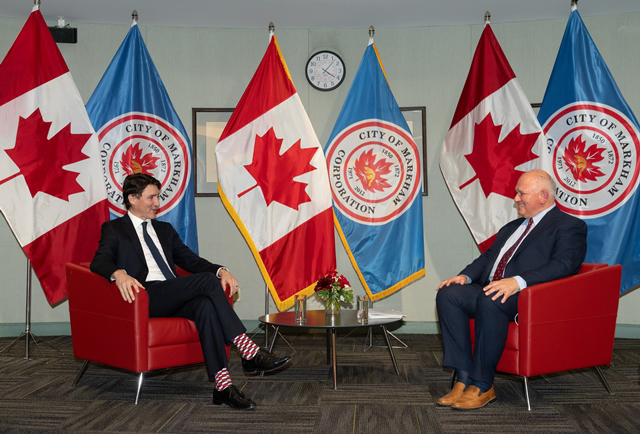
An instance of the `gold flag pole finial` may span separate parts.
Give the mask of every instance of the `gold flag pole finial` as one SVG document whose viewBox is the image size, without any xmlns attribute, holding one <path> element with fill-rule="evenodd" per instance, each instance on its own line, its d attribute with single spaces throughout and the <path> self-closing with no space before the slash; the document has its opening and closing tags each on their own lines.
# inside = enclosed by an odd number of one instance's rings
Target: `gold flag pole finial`
<svg viewBox="0 0 640 434">
<path fill-rule="evenodd" d="M 137 24 L 138 20 L 138 14 L 137 10 L 133 10 L 131 15 L 132 19 L 132 25 L 135 24 Z"/>
<path fill-rule="evenodd" d="M 486 24 L 490 24 L 491 15 L 489 11 L 486 11 L 484 17 L 484 23 Z"/>
</svg>

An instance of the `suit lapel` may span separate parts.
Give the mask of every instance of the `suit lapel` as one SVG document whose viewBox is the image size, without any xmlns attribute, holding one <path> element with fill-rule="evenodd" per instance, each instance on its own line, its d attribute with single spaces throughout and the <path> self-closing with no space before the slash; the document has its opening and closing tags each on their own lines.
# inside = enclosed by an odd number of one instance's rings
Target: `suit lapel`
<svg viewBox="0 0 640 434">
<path fill-rule="evenodd" d="M 172 256 L 172 251 L 171 246 L 163 229 L 161 225 L 159 225 L 156 219 L 152 219 L 151 221 L 164 253 L 166 259 L 170 268 L 175 272 L 175 268 Z"/>
<path fill-rule="evenodd" d="M 529 243 L 533 241 L 536 237 L 545 232 L 548 227 L 555 223 L 555 221 L 559 218 L 557 205 L 555 208 L 549 211 L 531 231 L 520 244 L 514 253 L 512 258 L 519 254 Z"/>
<path fill-rule="evenodd" d="M 146 264 L 146 260 L 144 254 L 141 243 L 131 220 L 127 213 L 121 218 L 122 226 L 124 231 L 130 239 L 134 247 L 135 252 L 137 253 L 143 263 Z"/>
</svg>

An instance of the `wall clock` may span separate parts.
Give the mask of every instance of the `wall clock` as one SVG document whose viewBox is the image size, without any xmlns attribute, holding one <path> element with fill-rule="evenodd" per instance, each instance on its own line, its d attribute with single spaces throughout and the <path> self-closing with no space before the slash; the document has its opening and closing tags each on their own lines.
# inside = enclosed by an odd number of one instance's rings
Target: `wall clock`
<svg viewBox="0 0 640 434">
<path fill-rule="evenodd" d="M 310 85 L 314 88 L 321 91 L 329 91 L 335 89 L 342 84 L 344 80 L 346 69 L 345 65 L 341 57 L 333 51 L 327 50 L 323 50 L 315 53 L 308 59 L 305 70 L 306 77 Z"/>
</svg>

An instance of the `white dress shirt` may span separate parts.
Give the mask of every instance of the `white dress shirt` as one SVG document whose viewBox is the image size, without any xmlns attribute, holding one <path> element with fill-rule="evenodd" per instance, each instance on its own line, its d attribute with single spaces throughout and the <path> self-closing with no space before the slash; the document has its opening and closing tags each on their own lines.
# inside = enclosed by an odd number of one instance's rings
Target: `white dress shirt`
<svg viewBox="0 0 640 434">
<path fill-rule="evenodd" d="M 166 264 L 169 265 L 157 235 L 150 220 L 142 220 L 128 211 L 128 215 L 132 222 L 142 247 L 146 263 L 149 271 L 147 276 L 146 281 L 164 281 L 166 279 L 156 262 L 144 239 L 142 224 L 144 221 L 148 221 L 147 228 L 147 232 L 158 249 Z"/>
</svg>

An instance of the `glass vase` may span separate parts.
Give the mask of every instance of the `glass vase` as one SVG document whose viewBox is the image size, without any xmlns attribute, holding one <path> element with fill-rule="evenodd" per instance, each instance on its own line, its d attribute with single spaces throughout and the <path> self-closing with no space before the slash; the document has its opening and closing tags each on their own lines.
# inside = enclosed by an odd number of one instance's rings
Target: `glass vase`
<svg viewBox="0 0 640 434">
<path fill-rule="evenodd" d="M 328 315 L 338 315 L 340 312 L 340 306 L 339 301 L 335 300 L 326 300 L 325 309 L 325 314 Z"/>
</svg>

